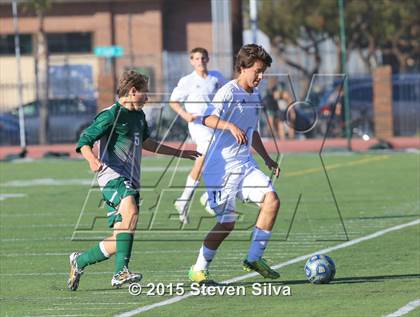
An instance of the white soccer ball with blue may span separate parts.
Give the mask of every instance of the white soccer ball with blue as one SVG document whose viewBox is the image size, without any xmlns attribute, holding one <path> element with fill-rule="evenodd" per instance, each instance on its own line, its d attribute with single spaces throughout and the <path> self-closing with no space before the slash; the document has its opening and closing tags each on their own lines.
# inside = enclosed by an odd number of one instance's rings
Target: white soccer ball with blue
<svg viewBox="0 0 420 317">
<path fill-rule="evenodd" d="M 307 261 L 304 268 L 306 276 L 309 282 L 316 284 L 326 284 L 333 280 L 336 272 L 335 264 L 333 260 L 329 256 L 321 254 L 316 254 L 318 255 L 311 256 Z"/>
</svg>

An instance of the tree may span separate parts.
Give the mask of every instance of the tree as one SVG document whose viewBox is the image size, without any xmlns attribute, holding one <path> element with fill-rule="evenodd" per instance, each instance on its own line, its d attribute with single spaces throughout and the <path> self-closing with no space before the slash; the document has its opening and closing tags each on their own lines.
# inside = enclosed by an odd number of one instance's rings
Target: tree
<svg viewBox="0 0 420 317">
<path fill-rule="evenodd" d="M 40 102 L 39 125 L 39 144 L 46 144 L 48 140 L 47 136 L 48 114 L 49 79 L 49 59 L 47 37 L 44 28 L 44 19 L 46 11 L 50 8 L 51 4 L 50 0 L 32 0 L 24 4 L 24 11 L 35 13 L 38 19 L 38 28 L 35 35 L 36 39 L 35 60 L 36 85 L 37 93 L 37 98 Z"/>
<path fill-rule="evenodd" d="M 394 56 L 397 61 L 397 68 L 402 71 L 419 63 L 420 49 L 419 39 L 420 33 L 420 0 L 370 0 L 366 1 L 356 0 L 347 0 L 345 8 L 347 39 L 347 51 L 356 51 L 371 71 L 379 62 L 377 52 L 380 51 L 384 55 Z M 269 36 L 280 57 L 285 63 L 301 72 L 309 79 L 318 71 L 322 60 L 322 56 L 319 51 L 319 44 L 326 39 L 331 39 L 336 44 L 338 57 L 341 54 L 339 32 L 338 9 L 336 0 L 267 0 L 261 2 L 259 13 L 260 17 L 260 26 Z M 301 49 L 314 61 L 309 69 L 306 63 L 300 64 L 290 59 L 286 53 L 287 48 L 292 46 Z M 340 62 L 336 71 L 341 72 Z"/>
<path fill-rule="evenodd" d="M 276 0 L 272 1 L 262 1 L 260 6 L 259 15 L 259 21 L 261 29 L 271 38 L 272 43 L 281 59 L 288 65 L 296 69 L 304 75 L 309 82 L 314 73 L 318 73 L 322 60 L 322 56 L 320 50 L 320 44 L 325 40 L 331 37 L 335 32 L 334 28 L 338 23 L 336 6 L 333 6 L 335 0 L 314 0 L 310 1 L 304 0 Z M 295 60 L 290 58 L 287 51 L 291 46 L 299 49 L 306 53 L 311 59 L 313 63 L 300 63 Z"/>
<path fill-rule="evenodd" d="M 349 29 L 349 36 L 354 41 L 349 43 L 350 49 L 354 48 L 358 50 L 361 57 L 365 62 L 368 67 L 372 70 L 379 62 L 376 57 L 375 52 L 379 50 L 385 56 L 394 56 L 397 62 L 394 66 L 394 70 L 405 71 L 419 61 L 420 49 L 419 36 L 420 38 L 420 22 L 418 18 L 420 15 L 420 0 L 415 0 L 393 1 L 394 0 L 371 1 L 364 2 L 355 0 L 350 0 L 347 5 L 346 12 L 349 21 L 357 20 L 355 27 Z"/>
</svg>

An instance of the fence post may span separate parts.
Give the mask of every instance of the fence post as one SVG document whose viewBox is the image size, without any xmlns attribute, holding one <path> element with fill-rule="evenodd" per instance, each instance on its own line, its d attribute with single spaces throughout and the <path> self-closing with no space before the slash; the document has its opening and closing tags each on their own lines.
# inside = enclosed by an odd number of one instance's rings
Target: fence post
<svg viewBox="0 0 420 317">
<path fill-rule="evenodd" d="M 375 69 L 373 75 L 373 114 L 375 130 L 375 137 L 379 139 L 384 139 L 393 137 L 394 133 L 393 128 L 393 107 L 392 102 L 393 98 L 392 85 L 392 71 L 391 66 L 387 65 L 388 66 L 382 66 Z"/>
</svg>

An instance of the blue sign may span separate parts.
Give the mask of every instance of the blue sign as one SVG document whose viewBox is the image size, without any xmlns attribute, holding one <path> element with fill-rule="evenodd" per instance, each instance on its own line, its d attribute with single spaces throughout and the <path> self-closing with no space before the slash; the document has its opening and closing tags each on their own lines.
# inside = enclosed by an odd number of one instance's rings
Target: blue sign
<svg viewBox="0 0 420 317">
<path fill-rule="evenodd" d="M 113 45 L 115 46 L 98 46 L 94 48 L 94 54 L 99 57 L 105 57 L 109 58 L 114 57 L 120 57 L 124 55 L 124 50 L 121 46 L 117 46 Z"/>
</svg>

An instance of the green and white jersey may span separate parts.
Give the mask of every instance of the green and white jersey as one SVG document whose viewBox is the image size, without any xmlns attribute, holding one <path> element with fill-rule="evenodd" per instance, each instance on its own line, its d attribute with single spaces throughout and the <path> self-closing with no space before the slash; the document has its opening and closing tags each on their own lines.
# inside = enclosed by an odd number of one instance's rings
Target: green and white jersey
<svg viewBox="0 0 420 317">
<path fill-rule="evenodd" d="M 117 102 L 117 103 L 99 113 L 92 124 L 84 130 L 77 145 L 76 151 L 79 152 L 82 146 L 87 145 L 92 147 L 97 140 L 99 140 L 99 159 L 105 164 L 97 176 L 99 186 L 103 187 L 111 180 L 122 176 L 131 182 L 131 185 L 135 188 L 139 188 L 140 182 L 140 165 L 142 144 L 150 135 L 144 112 L 142 111 L 129 111 Z"/>
</svg>

